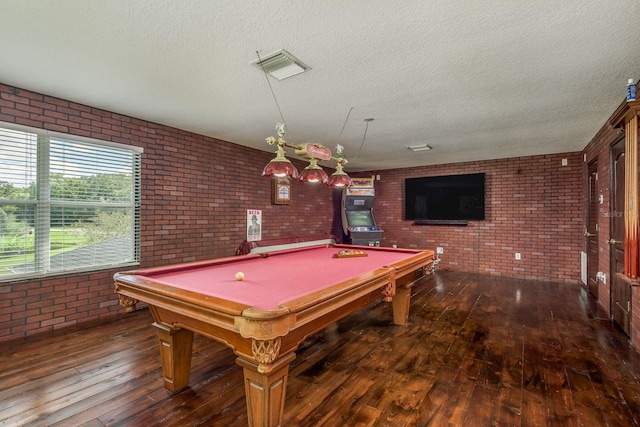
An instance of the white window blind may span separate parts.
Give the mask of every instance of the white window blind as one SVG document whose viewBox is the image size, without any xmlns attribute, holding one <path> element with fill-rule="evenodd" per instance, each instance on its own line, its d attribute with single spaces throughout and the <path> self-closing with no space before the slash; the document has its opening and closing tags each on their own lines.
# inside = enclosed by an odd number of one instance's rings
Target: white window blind
<svg viewBox="0 0 640 427">
<path fill-rule="evenodd" d="M 43 131 L 28 131 L 0 127 L 0 281 L 77 271 L 85 271 L 139 263 L 140 197 L 140 175 L 141 149 L 50 134 Z"/>
</svg>

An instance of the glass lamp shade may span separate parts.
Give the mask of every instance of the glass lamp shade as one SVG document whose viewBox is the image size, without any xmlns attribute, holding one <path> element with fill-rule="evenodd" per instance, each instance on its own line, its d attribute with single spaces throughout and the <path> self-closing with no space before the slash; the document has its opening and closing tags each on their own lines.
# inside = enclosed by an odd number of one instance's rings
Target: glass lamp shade
<svg viewBox="0 0 640 427">
<path fill-rule="evenodd" d="M 321 167 L 317 165 L 317 160 L 314 158 L 312 158 L 309 165 L 304 169 L 300 175 L 299 180 L 303 182 L 316 183 L 327 183 L 329 178 L 325 171 Z"/>
<path fill-rule="evenodd" d="M 351 179 L 347 174 L 340 170 L 339 170 L 332 174 L 328 181 L 327 185 L 332 188 L 337 188 L 348 187 L 354 184 Z"/>
<path fill-rule="evenodd" d="M 299 174 L 298 171 L 292 163 L 287 159 L 279 159 L 276 157 L 267 164 L 262 172 L 262 176 L 267 177 L 275 176 L 278 177 L 282 177 L 289 176 L 293 178 L 298 178 Z"/>
</svg>

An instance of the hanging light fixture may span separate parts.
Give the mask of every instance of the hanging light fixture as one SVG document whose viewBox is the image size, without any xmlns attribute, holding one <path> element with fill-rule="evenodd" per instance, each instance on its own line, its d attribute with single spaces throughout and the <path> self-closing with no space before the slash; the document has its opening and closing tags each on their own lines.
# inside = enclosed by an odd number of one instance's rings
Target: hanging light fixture
<svg viewBox="0 0 640 427">
<path fill-rule="evenodd" d="M 278 177 L 289 176 L 293 178 L 298 178 L 303 182 L 309 182 L 313 183 L 320 182 L 332 188 L 337 187 L 350 187 L 353 183 L 343 168 L 349 161 L 342 156 L 344 148 L 339 143 L 336 147 L 336 155 L 331 155 L 331 150 L 318 144 L 290 144 L 284 140 L 284 123 L 278 123 L 275 128 L 278 133 L 278 139 L 271 136 L 266 139 L 268 145 L 277 145 L 276 156 L 264 168 L 262 172 L 262 176 L 269 177 L 276 176 Z M 293 148 L 297 155 L 309 161 L 309 165 L 299 174 L 297 169 L 286 156 L 285 147 Z M 336 162 L 336 171 L 329 177 L 325 171 L 318 164 L 318 160 L 331 160 Z"/>
<path fill-rule="evenodd" d="M 354 184 L 351 179 L 343 170 L 343 165 L 347 163 L 347 160 L 342 157 L 343 148 L 340 144 L 336 146 L 337 157 L 333 159 L 337 162 L 336 171 L 332 174 L 327 183 L 328 186 L 332 188 L 337 188 L 348 187 Z"/>
<path fill-rule="evenodd" d="M 352 181 L 342 168 L 349 162 L 342 155 L 343 148 L 339 143 L 336 147 L 336 157 L 332 155 L 330 150 L 318 144 L 308 144 L 296 145 L 287 143 L 284 139 L 285 127 L 283 115 L 268 77 L 265 65 L 267 60 L 263 61 L 257 51 L 258 61 L 257 65 L 262 69 L 283 122 L 276 124 L 277 139 L 273 137 L 267 137 L 266 142 L 271 145 L 277 145 L 276 156 L 263 169 L 262 176 L 269 177 L 286 177 L 299 178 L 300 181 L 314 183 L 318 182 L 325 183 L 330 187 L 343 187 L 352 185 Z M 309 165 L 300 174 L 290 160 L 286 158 L 285 147 L 293 148 L 297 155 L 309 161 Z M 332 160 L 336 162 L 336 172 L 329 178 L 326 173 L 318 164 L 319 160 L 327 161 Z"/>
<path fill-rule="evenodd" d="M 266 138 L 266 142 L 271 145 L 277 145 L 276 157 L 267 164 L 262 172 L 262 176 L 269 177 L 275 176 L 280 177 L 288 176 L 294 178 L 299 178 L 300 181 L 314 183 L 320 182 L 325 183 L 331 188 L 338 187 L 346 187 L 352 185 L 352 179 L 343 171 L 343 166 L 348 163 L 347 159 L 343 157 L 343 148 L 340 144 L 336 146 L 336 155 L 334 156 L 329 149 L 318 144 L 302 144 L 298 145 L 289 143 L 284 140 L 284 124 L 278 123 L 276 127 L 278 138 L 270 137 Z M 309 161 L 309 164 L 300 175 L 298 171 L 286 156 L 285 147 L 291 148 L 295 150 L 295 154 Z M 332 161 L 336 161 L 336 170 L 329 178 L 325 171 L 318 164 L 318 160 Z"/>
<path fill-rule="evenodd" d="M 276 177 L 282 177 L 289 176 L 296 179 L 299 175 L 298 171 L 288 158 L 286 158 L 286 154 L 284 148 L 287 144 L 283 138 L 285 123 L 278 123 L 276 126 L 276 130 L 278 134 L 278 138 L 277 140 L 273 137 L 268 137 L 266 142 L 272 145 L 277 144 L 276 157 L 267 164 L 263 170 L 262 176 L 269 177 L 275 176 Z"/>
<path fill-rule="evenodd" d="M 338 163 L 336 171 L 330 177 L 327 185 L 332 188 L 338 188 L 349 187 L 353 185 L 351 178 L 342 170 L 342 165 Z"/>
<path fill-rule="evenodd" d="M 310 160 L 310 164 L 303 170 L 298 179 L 303 182 L 318 183 L 327 183 L 329 178 L 326 172 L 317 164 L 318 160 L 312 157 Z"/>
</svg>

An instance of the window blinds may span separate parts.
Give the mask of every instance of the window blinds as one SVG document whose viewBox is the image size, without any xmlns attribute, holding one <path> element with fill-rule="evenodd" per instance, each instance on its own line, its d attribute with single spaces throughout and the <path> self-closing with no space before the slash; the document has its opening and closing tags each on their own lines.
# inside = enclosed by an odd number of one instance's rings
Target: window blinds
<svg viewBox="0 0 640 427">
<path fill-rule="evenodd" d="M 137 148 L 84 140 L 36 131 L 31 132 L 0 127 L 0 280 L 100 269 L 139 262 L 140 198 L 140 174 L 141 150 Z"/>
</svg>

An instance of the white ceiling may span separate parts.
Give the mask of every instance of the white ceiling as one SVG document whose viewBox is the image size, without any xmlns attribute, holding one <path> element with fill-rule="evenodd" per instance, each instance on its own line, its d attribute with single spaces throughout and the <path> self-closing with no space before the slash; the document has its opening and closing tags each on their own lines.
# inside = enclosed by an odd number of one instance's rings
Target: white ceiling
<svg viewBox="0 0 640 427">
<path fill-rule="evenodd" d="M 284 47 L 312 69 L 283 81 L 269 79 L 289 130 L 284 138 L 293 143 L 314 142 L 333 148 L 339 140 L 349 161 L 346 171 L 372 170 L 582 150 L 623 100 L 627 78 L 640 79 L 640 0 L 454 0 L 446 1 L 332 0 L 232 1 L 194 0 L 0 0 L 0 82 L 268 151 L 275 150 L 264 142 L 266 136 L 275 136 L 274 125 L 281 119 L 263 73 L 250 62 Z M 414 154 L 406 146 L 427 143 L 434 149 Z M 372 118 L 362 147 L 366 118 Z"/>
</svg>

